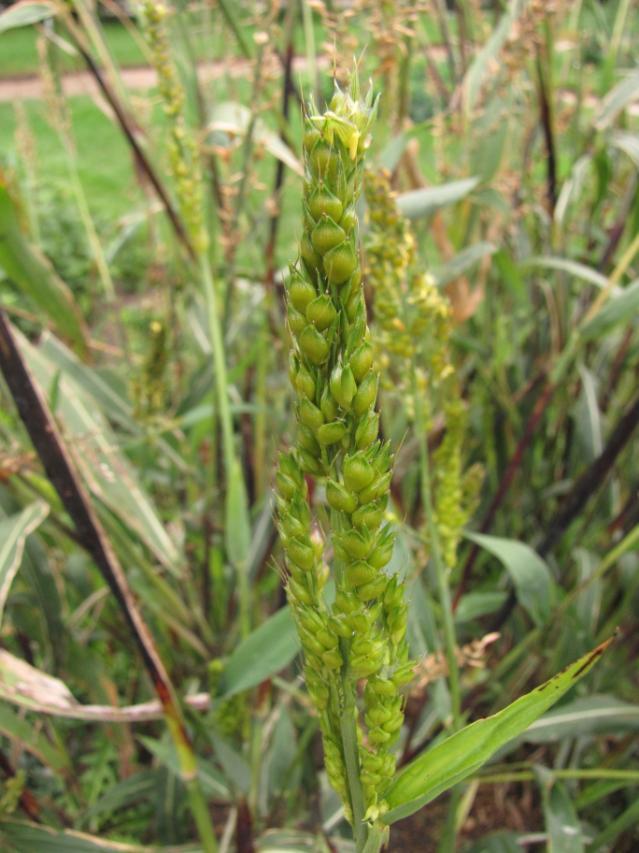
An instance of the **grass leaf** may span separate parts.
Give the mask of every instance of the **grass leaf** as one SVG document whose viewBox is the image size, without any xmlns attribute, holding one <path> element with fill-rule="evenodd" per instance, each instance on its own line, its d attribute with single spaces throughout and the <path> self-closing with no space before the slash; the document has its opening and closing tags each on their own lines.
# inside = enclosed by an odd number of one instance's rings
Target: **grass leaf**
<svg viewBox="0 0 639 853">
<path fill-rule="evenodd" d="M 60 373 L 58 365 L 51 362 L 40 349 L 32 346 L 23 336 L 16 332 L 19 346 L 38 384 L 47 395 L 58 376 L 59 400 L 56 413 L 69 447 L 89 489 L 128 528 L 136 533 L 160 563 L 175 573 L 179 572 L 179 552 L 166 531 L 151 501 L 142 488 L 129 461 L 120 450 L 117 437 L 95 403 L 68 373 Z"/>
<path fill-rule="evenodd" d="M 582 336 L 586 339 L 593 339 L 608 333 L 616 326 L 622 323 L 630 322 L 639 312 L 639 278 L 622 290 L 613 295 L 586 325 L 582 330 Z"/>
<path fill-rule="evenodd" d="M 52 3 L 40 2 L 29 2 L 29 0 L 25 0 L 15 4 L 0 14 L 0 34 L 14 28 L 30 25 L 41 22 L 55 15 L 55 8 Z"/>
<path fill-rule="evenodd" d="M 39 526 L 46 517 L 49 511 L 48 505 L 43 501 L 37 501 L 20 512 L 0 521 L 0 625 L 2 621 L 3 612 L 11 585 L 21 563 L 27 537 Z"/>
<path fill-rule="evenodd" d="M 452 204 L 464 198 L 478 185 L 479 181 L 478 177 L 473 177 L 455 181 L 433 187 L 428 187 L 400 194 L 397 198 L 398 207 L 401 213 L 410 219 L 415 219 L 430 215 L 440 208 L 447 205 Z"/>
<path fill-rule="evenodd" d="M 87 351 L 86 332 L 82 318 L 70 291 L 54 270 L 48 261 L 35 247 L 31 245 L 19 227 L 18 211 L 0 174 L 0 266 L 17 287 L 35 303 L 49 319 L 60 335 L 68 340 L 81 355 Z"/>
<path fill-rule="evenodd" d="M 465 533 L 466 537 L 497 557 L 507 569 L 514 583 L 518 601 L 538 626 L 543 625 L 548 619 L 554 597 L 554 583 L 546 563 L 530 546 L 515 540 L 475 533 Z"/>
<path fill-rule="evenodd" d="M 639 98 L 639 69 L 636 69 L 630 73 L 614 87 L 608 93 L 603 100 L 594 123 L 597 130 L 602 130 L 611 125 L 621 111 L 627 107 L 633 101 Z"/>
<path fill-rule="evenodd" d="M 284 607 L 272 616 L 238 645 L 227 661 L 220 683 L 219 694 L 220 698 L 226 698 L 242 691 L 250 689 L 278 672 L 291 662 L 299 650 L 299 642 L 293 619 L 289 607 Z"/>
<path fill-rule="evenodd" d="M 476 721 L 416 758 L 398 773 L 385 794 L 390 809 L 384 816 L 384 822 L 391 824 L 413 813 L 445 791 L 475 772 L 500 748 L 523 732 L 537 719 L 554 704 L 578 681 L 585 676 L 611 643 L 610 639 L 576 661 L 554 677 L 492 716 Z"/>
</svg>

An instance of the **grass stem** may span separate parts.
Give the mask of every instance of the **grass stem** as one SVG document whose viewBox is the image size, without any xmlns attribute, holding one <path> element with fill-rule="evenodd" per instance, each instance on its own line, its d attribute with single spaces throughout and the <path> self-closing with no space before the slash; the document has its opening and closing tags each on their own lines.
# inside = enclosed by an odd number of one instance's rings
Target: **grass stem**
<svg viewBox="0 0 639 853">
<path fill-rule="evenodd" d="M 417 367 L 413 364 L 412 373 L 412 385 L 415 409 L 415 429 L 419 447 L 420 471 L 420 490 L 423 508 L 426 515 L 431 552 L 431 557 L 435 571 L 438 595 L 442 613 L 444 644 L 444 651 L 448 667 L 453 732 L 457 730 L 461 723 L 461 693 L 459 671 L 456 653 L 456 638 L 453 615 L 453 611 L 447 572 L 443 560 L 440 541 L 434 514 L 432 491 L 432 480 L 430 468 L 424 400 L 417 381 Z"/>
</svg>

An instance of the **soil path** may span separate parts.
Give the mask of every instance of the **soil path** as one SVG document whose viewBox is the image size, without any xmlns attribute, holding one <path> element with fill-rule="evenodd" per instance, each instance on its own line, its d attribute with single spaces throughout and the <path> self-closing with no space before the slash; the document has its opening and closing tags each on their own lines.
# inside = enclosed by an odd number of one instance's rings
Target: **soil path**
<svg viewBox="0 0 639 853">
<path fill-rule="evenodd" d="M 0 102 L 9 102 L 43 98 L 43 88 L 39 74 L 31 74 L 0 79 Z M 251 66 L 248 61 L 235 59 L 231 62 L 223 61 L 215 61 L 200 63 L 198 67 L 200 79 L 203 82 L 224 76 L 241 77 L 250 72 Z M 66 96 L 83 95 L 97 96 L 98 88 L 92 75 L 88 71 L 66 72 L 62 78 L 63 89 Z M 125 87 L 134 90 L 144 90 L 152 88 L 156 85 L 156 75 L 155 70 L 147 66 L 121 68 L 120 74 Z M 295 59 L 293 65 L 294 71 L 302 70 L 307 62 L 303 56 Z"/>
</svg>

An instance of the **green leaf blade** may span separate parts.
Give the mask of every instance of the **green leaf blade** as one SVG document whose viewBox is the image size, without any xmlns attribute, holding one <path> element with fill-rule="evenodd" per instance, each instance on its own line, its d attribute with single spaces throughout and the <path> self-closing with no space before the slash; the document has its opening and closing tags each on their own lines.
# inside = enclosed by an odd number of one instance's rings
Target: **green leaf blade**
<svg viewBox="0 0 639 853">
<path fill-rule="evenodd" d="M 294 622 L 289 608 L 285 607 L 278 611 L 252 633 L 236 648 L 227 661 L 220 684 L 218 698 L 226 698 L 256 686 L 288 665 L 299 651 L 299 642 Z"/>
<path fill-rule="evenodd" d="M 611 643 L 610 639 L 570 665 L 560 673 L 490 717 L 476 721 L 419 756 L 398 773 L 385 794 L 390 809 L 384 816 L 385 823 L 391 824 L 413 813 L 459 782 L 478 770 L 497 750 L 522 733 L 565 694 L 579 680 L 587 674 Z"/>
<path fill-rule="evenodd" d="M 550 614 L 554 598 L 554 583 L 549 568 L 543 560 L 530 546 L 516 540 L 475 533 L 465 533 L 466 537 L 491 553 L 499 559 L 511 575 L 519 602 L 537 626 L 544 625 Z"/>
<path fill-rule="evenodd" d="M 42 522 L 48 514 L 50 507 L 43 501 L 37 501 L 26 508 L 21 512 L 0 521 L 0 625 L 1 623 L 4 609 L 11 585 L 21 563 L 27 538 Z"/>
</svg>

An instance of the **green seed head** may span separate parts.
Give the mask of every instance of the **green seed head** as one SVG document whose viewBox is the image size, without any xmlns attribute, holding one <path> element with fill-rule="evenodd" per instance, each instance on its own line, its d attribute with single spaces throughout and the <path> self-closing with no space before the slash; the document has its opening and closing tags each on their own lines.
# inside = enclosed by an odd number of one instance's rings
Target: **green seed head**
<svg viewBox="0 0 639 853">
<path fill-rule="evenodd" d="M 297 400 L 298 437 L 294 454 L 289 454 L 277 473 L 279 526 L 289 572 L 287 590 L 304 651 L 304 670 L 309 694 L 319 713 L 329 780 L 344 802 L 346 815 L 351 820 L 349 791 L 344 759 L 339 703 L 349 691 L 356 695 L 355 680 L 366 682 L 355 726 L 367 820 L 376 821 L 384 809 L 383 794 L 394 772 L 395 759 L 388 749 L 401 727 L 401 703 L 395 678 L 408 657 L 405 645 L 406 608 L 396 581 L 392 581 L 382 572 L 393 552 L 392 530 L 382 528 L 390 484 L 389 451 L 378 441 L 379 419 L 375 411 L 378 377 L 368 331 L 357 240 L 356 202 L 360 192 L 364 153 L 374 109 L 372 98 L 361 100 L 356 82 L 348 93 L 337 89 L 327 111 L 320 115 L 311 108 L 303 141 L 305 172 L 302 236 L 298 260 L 288 279 L 287 300 L 293 350 L 289 374 Z M 333 539 L 335 599 L 331 604 L 322 593 L 330 570 L 322 558 L 322 546 L 312 527 L 312 508 L 304 475 L 318 479 L 324 486 L 328 511 L 322 511 L 318 528 Z"/>
</svg>

